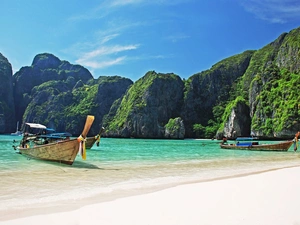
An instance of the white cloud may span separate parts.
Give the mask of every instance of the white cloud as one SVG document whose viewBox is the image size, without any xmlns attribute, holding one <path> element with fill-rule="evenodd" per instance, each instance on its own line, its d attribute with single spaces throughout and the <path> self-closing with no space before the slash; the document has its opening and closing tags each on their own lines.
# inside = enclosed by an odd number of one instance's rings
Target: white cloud
<svg viewBox="0 0 300 225">
<path fill-rule="evenodd" d="M 115 65 L 120 64 L 126 59 L 126 56 L 122 56 L 115 59 L 105 60 L 101 61 L 91 60 L 87 60 L 87 61 L 80 59 L 76 60 L 76 63 L 78 63 L 84 66 L 89 67 L 93 69 L 98 69 L 108 67 Z"/>
<path fill-rule="evenodd" d="M 93 51 L 85 53 L 83 56 L 83 58 L 88 59 L 93 58 L 99 56 L 112 54 L 122 52 L 122 51 L 133 50 L 137 48 L 139 46 L 137 45 L 131 45 L 123 46 L 118 45 L 114 46 L 103 46 Z"/>
<path fill-rule="evenodd" d="M 113 7 L 120 7 L 128 5 L 139 5 L 143 4 L 154 5 L 176 5 L 178 4 L 190 2 L 192 0 L 171 0 L 173 1 L 167 0 L 150 0 L 152 1 L 146 0 L 110 0 L 108 5 L 106 6 Z"/>
<path fill-rule="evenodd" d="M 111 35 L 107 35 L 103 37 L 101 37 L 101 39 L 100 43 L 103 44 L 110 41 L 111 40 L 117 37 L 118 36 L 120 35 L 118 34 L 109 34 Z"/>
<path fill-rule="evenodd" d="M 138 4 L 146 1 L 140 0 L 113 0 L 115 1 L 110 1 L 110 6 L 115 7 L 116 7 L 133 4 Z"/>
<path fill-rule="evenodd" d="M 143 60 L 144 56 L 132 56 L 135 54 L 125 54 L 129 51 L 133 51 L 139 48 L 139 44 L 124 45 L 124 40 L 127 41 L 126 34 L 131 33 L 131 35 L 139 31 L 134 29 L 143 26 L 152 26 L 153 22 L 140 20 L 136 21 L 129 21 L 121 17 L 112 17 L 112 18 L 100 22 L 96 32 L 94 29 L 89 35 L 88 33 L 75 44 L 69 48 L 64 50 L 64 51 L 77 57 L 76 63 L 87 67 L 91 70 L 96 69 L 103 68 L 135 60 Z M 133 5 L 141 6 L 157 4 L 178 4 L 187 2 L 192 0 L 176 0 L 172 1 L 166 0 L 155 0 L 151 1 L 143 0 L 105 0 L 98 5 L 85 12 L 81 15 L 78 15 L 71 18 L 72 22 L 83 22 L 80 20 L 96 20 L 103 17 L 109 16 L 112 12 L 116 12 L 118 10 L 122 10 L 122 7 Z M 189 37 L 185 35 L 178 35 L 168 37 L 171 41 L 175 42 Z M 158 56 L 161 58 L 164 56 Z"/>
<path fill-rule="evenodd" d="M 165 39 L 169 40 L 174 43 L 184 39 L 190 38 L 190 36 L 183 34 L 174 34 L 176 35 L 171 35 L 166 37 Z"/>
<path fill-rule="evenodd" d="M 256 15 L 257 18 L 268 21 L 272 23 L 285 23 L 295 21 L 299 21 L 300 19 L 300 1 L 290 0 L 245 0 L 241 1 L 241 3 L 246 10 Z"/>
<path fill-rule="evenodd" d="M 116 45 L 114 46 L 102 46 L 95 50 L 88 52 L 84 53 L 80 58 L 76 60 L 76 63 L 80 64 L 84 66 L 89 67 L 93 69 L 105 68 L 106 67 L 112 66 L 117 64 L 121 64 L 126 59 L 126 55 L 121 56 L 117 56 L 117 53 L 118 54 L 125 51 L 133 50 L 137 49 L 139 45 L 128 45 L 124 46 Z"/>
</svg>

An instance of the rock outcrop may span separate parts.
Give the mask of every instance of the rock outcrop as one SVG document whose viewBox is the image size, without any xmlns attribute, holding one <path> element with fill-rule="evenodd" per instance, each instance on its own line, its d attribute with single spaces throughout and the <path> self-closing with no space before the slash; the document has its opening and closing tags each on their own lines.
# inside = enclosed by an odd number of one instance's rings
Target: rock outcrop
<svg viewBox="0 0 300 225">
<path fill-rule="evenodd" d="M 165 132 L 164 126 L 168 123 L 169 119 L 178 117 L 181 110 L 183 99 L 183 82 L 180 77 L 174 74 L 162 74 L 151 71 L 132 85 L 120 103 L 115 115 L 111 121 L 107 121 L 107 125 L 106 134 L 110 136 L 119 137 L 155 138 L 164 138 Z"/>
<path fill-rule="evenodd" d="M 291 138 L 298 131 L 300 124 L 298 117 L 298 106 L 299 102 L 298 93 L 298 84 L 300 81 L 299 75 L 300 69 L 300 58 L 299 54 L 300 48 L 300 27 L 288 33 L 282 34 L 273 42 L 265 46 L 254 54 L 252 58 L 249 66 L 244 76 L 244 80 L 249 81 L 244 83 L 245 90 L 248 86 L 250 113 L 252 119 L 251 128 L 251 133 L 262 138 L 270 139 L 277 138 Z"/>
<path fill-rule="evenodd" d="M 165 138 L 170 139 L 184 139 L 185 135 L 185 129 L 183 120 L 179 117 L 178 117 L 174 119 L 171 118 L 165 126 Z"/>
<path fill-rule="evenodd" d="M 16 130 L 15 108 L 13 94 L 12 70 L 12 67 L 7 58 L 5 58 L 0 52 L 0 133 L 10 133 Z"/>
<path fill-rule="evenodd" d="M 288 33 L 284 33 L 271 43 L 258 50 L 244 52 L 225 59 L 217 63 L 210 69 L 193 75 L 186 80 L 182 80 L 179 76 L 172 73 L 164 74 L 150 71 L 134 83 L 130 79 L 119 77 L 101 77 L 94 79 L 88 70 L 79 65 L 73 65 L 66 61 L 61 60 L 52 54 L 40 54 L 35 57 L 31 66 L 23 67 L 12 77 L 11 66 L 6 58 L 0 55 L 0 133 L 15 131 L 16 121 L 25 122 L 39 122 L 58 130 L 68 131 L 74 134 L 80 133 L 87 114 L 95 115 L 96 120 L 90 131 L 91 135 L 96 134 L 103 125 L 106 129 L 103 136 L 114 137 L 159 138 L 212 138 L 217 134 L 218 138 L 224 135 L 231 138 L 253 134 L 263 138 L 291 138 L 300 128 L 299 92 L 298 88 L 300 84 L 300 27 Z"/>
<path fill-rule="evenodd" d="M 27 106 L 23 117 L 24 121 L 39 122 L 43 123 L 47 126 L 59 131 L 67 131 L 75 135 L 80 135 L 83 128 L 86 116 L 90 114 L 95 116 L 95 120 L 90 130 L 89 135 L 96 135 L 102 126 L 102 120 L 104 115 L 108 113 L 114 101 L 121 97 L 132 83 L 132 81 L 128 79 L 119 77 L 101 77 L 97 80 L 90 80 L 88 85 L 78 86 L 72 89 L 68 86 L 68 81 L 49 81 L 33 88 L 30 102 Z"/>
<path fill-rule="evenodd" d="M 35 122 L 42 123 L 58 131 L 67 131 L 75 135 L 79 135 L 83 128 L 86 115 L 91 114 L 95 116 L 94 124 L 90 130 L 89 135 L 93 135 L 98 133 L 102 123 L 103 116 L 108 113 L 114 101 L 122 96 L 133 82 L 129 79 L 116 76 L 114 77 L 101 77 L 94 79 L 88 70 L 81 66 L 71 64 L 66 61 L 63 61 L 51 54 L 46 53 L 37 55 L 34 59 L 31 67 L 22 67 L 14 76 L 14 82 L 15 86 L 14 90 L 17 106 L 18 113 L 17 117 L 20 121 L 27 122 Z"/>
<path fill-rule="evenodd" d="M 117 76 L 107 77 L 102 77 L 97 78 L 99 79 L 92 81 L 98 86 L 98 90 L 96 94 L 94 99 L 97 104 L 97 105 L 93 111 L 91 113 L 96 116 L 95 117 L 94 125 L 92 127 L 90 131 L 90 133 L 95 134 L 96 134 L 103 125 L 105 118 L 104 118 L 109 112 L 113 106 L 114 102 L 123 97 L 127 90 L 133 83 L 130 79 Z"/>
<path fill-rule="evenodd" d="M 32 92 L 33 88 L 42 84 L 49 81 L 67 81 L 67 88 L 71 89 L 75 86 L 76 82 L 80 80 L 84 83 L 93 78 L 90 72 L 85 68 L 79 65 L 73 65 L 66 61 L 62 61 L 54 55 L 47 53 L 43 53 L 45 54 L 40 54 L 35 57 L 31 66 L 22 67 L 18 72 L 14 74 L 13 78 L 14 88 L 14 95 L 16 107 L 16 119 L 21 122 L 23 115 L 28 105 L 32 99 Z M 71 77 L 74 79 L 69 79 Z"/>
<path fill-rule="evenodd" d="M 209 120 L 216 120 L 215 116 L 213 113 L 213 108 L 217 105 L 226 103 L 230 97 L 230 92 L 236 83 L 238 78 L 242 77 L 247 69 L 251 58 L 254 52 L 255 51 L 246 51 L 244 53 L 225 59 L 214 65 L 211 69 L 192 76 L 186 81 L 185 90 L 186 88 L 185 95 L 182 116 L 186 129 L 186 137 L 195 137 L 195 133 L 193 130 L 193 124 L 200 124 L 203 126 L 207 126 Z"/>
<path fill-rule="evenodd" d="M 220 139 L 224 136 L 228 138 L 229 139 L 235 139 L 240 136 L 242 136 L 246 137 L 250 136 L 251 118 L 249 112 L 249 107 L 246 103 L 242 101 L 238 101 L 232 108 L 229 116 L 227 122 L 225 122 L 224 129 L 222 133 L 217 133 L 217 138 Z"/>
</svg>

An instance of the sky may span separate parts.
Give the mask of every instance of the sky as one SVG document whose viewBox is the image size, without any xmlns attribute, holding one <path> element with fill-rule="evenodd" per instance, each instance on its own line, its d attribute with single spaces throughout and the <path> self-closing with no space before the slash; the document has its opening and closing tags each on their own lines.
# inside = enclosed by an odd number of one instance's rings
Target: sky
<svg viewBox="0 0 300 225">
<path fill-rule="evenodd" d="M 95 79 L 101 76 L 119 76 L 128 78 L 135 81 L 144 76 L 146 72 L 153 70 L 160 73 L 174 73 L 185 79 L 196 73 L 209 69 L 216 63 L 223 59 L 248 50 L 258 50 L 273 41 L 281 34 L 292 30 L 300 26 L 300 0 L 294 0 L 86 0 L 0 0 L 1 7 L 0 14 L 0 53 L 5 56 L 12 65 L 13 73 L 17 72 L 22 66 L 30 66 L 35 56 L 41 53 L 50 53 L 73 64 L 80 64 L 89 70 Z"/>
</svg>

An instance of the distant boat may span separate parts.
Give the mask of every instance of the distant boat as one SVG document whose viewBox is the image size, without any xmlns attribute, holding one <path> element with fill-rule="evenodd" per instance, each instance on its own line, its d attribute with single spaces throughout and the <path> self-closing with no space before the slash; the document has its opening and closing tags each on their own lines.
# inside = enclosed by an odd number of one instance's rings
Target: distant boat
<svg viewBox="0 0 300 225">
<path fill-rule="evenodd" d="M 235 144 L 221 143 L 220 146 L 223 149 L 242 150 L 262 151 L 288 151 L 288 150 L 291 146 L 293 144 L 293 140 L 278 143 L 266 144 L 258 144 L 260 143 L 256 139 L 249 137 L 241 137 L 236 139 Z"/>
<path fill-rule="evenodd" d="M 85 145 L 84 141 L 87 134 L 94 120 L 94 116 L 87 116 L 85 125 L 81 135 L 76 139 L 71 140 L 69 136 L 57 135 L 49 135 L 41 133 L 47 128 L 43 125 L 39 124 L 27 123 L 30 128 L 31 132 L 39 132 L 37 133 L 24 133 L 23 138 L 20 143 L 19 147 L 13 146 L 15 150 L 19 149 L 19 153 L 30 158 L 49 161 L 57 162 L 72 165 L 79 151 L 81 152 L 83 158 L 85 159 Z"/>
<path fill-rule="evenodd" d="M 22 132 L 20 131 L 19 130 L 19 120 L 17 123 L 16 132 L 10 134 L 13 136 L 22 136 Z"/>
<path fill-rule="evenodd" d="M 101 135 L 104 131 L 105 130 L 104 127 L 102 127 L 97 135 L 93 137 L 87 137 L 86 140 L 86 149 L 91 149 L 94 144 L 96 143 L 97 146 L 99 146 L 100 142 Z"/>
</svg>

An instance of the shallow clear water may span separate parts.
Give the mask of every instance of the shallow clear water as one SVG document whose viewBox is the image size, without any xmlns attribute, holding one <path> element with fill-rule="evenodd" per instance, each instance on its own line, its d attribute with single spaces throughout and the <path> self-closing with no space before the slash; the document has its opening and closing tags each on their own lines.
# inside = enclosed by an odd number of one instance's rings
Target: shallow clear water
<svg viewBox="0 0 300 225">
<path fill-rule="evenodd" d="M 288 152 L 262 152 L 223 150 L 219 148 L 219 141 L 214 140 L 159 140 L 137 139 L 116 139 L 102 138 L 99 147 L 95 146 L 87 152 L 87 160 L 83 161 L 79 155 L 72 166 L 30 159 L 15 153 L 12 147 L 14 139 L 21 138 L 8 135 L 0 135 L 0 215 L 12 210 L 18 210 L 33 207 L 75 204 L 88 198 L 100 201 L 104 201 L 112 198 L 151 191 L 186 183 L 210 180 L 280 168 L 300 165 L 300 156 L 298 152 L 294 152 L 291 147 Z"/>
</svg>

